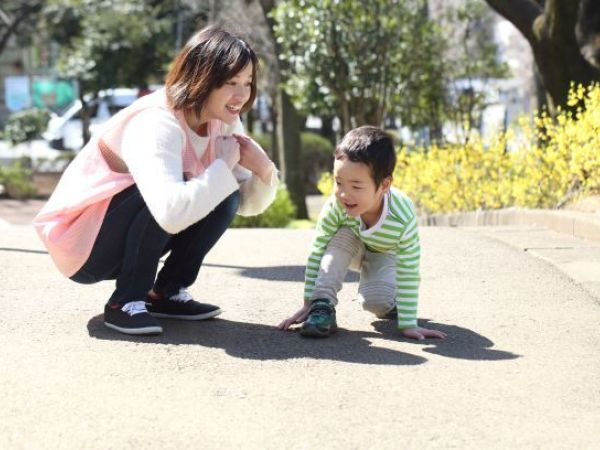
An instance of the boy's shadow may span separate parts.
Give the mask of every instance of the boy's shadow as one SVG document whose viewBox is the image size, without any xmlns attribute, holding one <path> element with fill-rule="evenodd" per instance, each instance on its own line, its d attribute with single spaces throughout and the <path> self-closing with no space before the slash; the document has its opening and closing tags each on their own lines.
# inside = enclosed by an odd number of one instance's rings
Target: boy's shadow
<svg viewBox="0 0 600 450">
<path fill-rule="evenodd" d="M 219 319 L 200 322 L 163 321 L 163 334 L 159 336 L 135 336 L 120 334 L 104 326 L 102 314 L 91 318 L 87 327 L 90 336 L 99 339 L 153 344 L 176 345 L 199 345 L 211 348 L 221 348 L 229 355 L 244 359 L 267 360 L 279 360 L 301 358 L 321 359 L 357 363 L 383 365 L 417 365 L 426 362 L 427 358 L 372 345 L 368 338 L 417 342 L 399 336 L 393 321 L 378 321 L 374 323 L 376 332 L 354 331 L 342 329 L 327 339 L 314 340 L 301 338 L 297 332 L 283 332 L 272 326 Z M 432 324 L 434 328 L 449 333 L 447 340 L 428 339 L 417 343 L 421 345 L 433 345 L 433 348 L 424 348 L 426 352 L 457 358 L 476 360 L 495 360 L 512 359 L 519 356 L 508 352 L 489 349 L 494 343 L 478 334 L 460 327 L 436 324 Z"/>
<path fill-rule="evenodd" d="M 503 360 L 515 359 L 521 356 L 519 355 L 506 351 L 492 349 L 494 342 L 484 336 L 477 333 L 471 330 L 453 325 L 449 325 L 436 323 L 428 319 L 419 319 L 417 324 L 421 327 L 429 328 L 447 333 L 446 339 L 428 339 L 423 341 L 419 341 L 398 337 L 403 341 L 418 345 L 428 346 L 422 351 L 452 358 L 470 360 Z M 396 329 L 395 322 L 390 320 L 379 320 L 372 323 L 375 329 L 385 335 L 393 336 Z"/>
<path fill-rule="evenodd" d="M 211 348 L 221 348 L 229 355 L 244 359 L 267 360 L 278 360 L 302 358 L 333 360 L 356 363 L 386 365 L 415 365 L 427 362 L 425 358 L 389 349 L 373 346 L 365 337 L 382 337 L 379 333 L 349 331 L 342 329 L 327 339 L 314 340 L 301 338 L 296 331 L 284 332 L 273 326 L 219 319 L 197 322 L 188 322 L 168 320 L 162 320 L 163 334 L 158 336 L 136 336 L 121 334 L 104 327 L 102 314 L 91 318 L 87 327 L 90 336 L 98 339 L 153 344 L 180 345 L 198 345 Z"/>
</svg>

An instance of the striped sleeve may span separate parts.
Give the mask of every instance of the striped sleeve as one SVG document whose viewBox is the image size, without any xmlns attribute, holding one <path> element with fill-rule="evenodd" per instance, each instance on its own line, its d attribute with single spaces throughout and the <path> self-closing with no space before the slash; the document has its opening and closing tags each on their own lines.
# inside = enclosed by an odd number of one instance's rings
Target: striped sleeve
<svg viewBox="0 0 600 450">
<path fill-rule="evenodd" d="M 309 302 L 314 288 L 322 257 L 330 240 L 340 227 L 343 222 L 343 214 L 341 209 L 337 204 L 336 198 L 332 196 L 327 201 L 320 212 L 316 227 L 316 236 L 313 242 L 311 252 L 306 263 L 304 297 L 305 302 Z"/>
<path fill-rule="evenodd" d="M 392 198 L 393 208 L 405 224 L 404 230 L 401 234 L 396 250 L 396 301 L 398 313 L 398 329 L 405 329 L 417 327 L 417 317 L 418 295 L 420 280 L 420 241 L 416 216 L 413 205 L 408 198 Z"/>
</svg>

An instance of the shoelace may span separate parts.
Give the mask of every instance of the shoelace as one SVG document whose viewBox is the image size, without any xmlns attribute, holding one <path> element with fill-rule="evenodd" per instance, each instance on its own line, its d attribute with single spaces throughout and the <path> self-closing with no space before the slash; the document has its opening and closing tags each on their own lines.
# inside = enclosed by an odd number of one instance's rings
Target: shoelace
<svg viewBox="0 0 600 450">
<path fill-rule="evenodd" d="M 145 306 L 145 301 L 132 301 L 134 302 L 129 302 L 125 304 L 122 308 L 122 311 L 132 316 L 136 314 L 143 313 L 147 313 L 146 304 Z"/>
<path fill-rule="evenodd" d="M 169 298 L 171 300 L 184 303 L 193 300 L 193 298 L 189 293 L 186 288 L 181 287 L 177 294 L 174 295 Z"/>
</svg>

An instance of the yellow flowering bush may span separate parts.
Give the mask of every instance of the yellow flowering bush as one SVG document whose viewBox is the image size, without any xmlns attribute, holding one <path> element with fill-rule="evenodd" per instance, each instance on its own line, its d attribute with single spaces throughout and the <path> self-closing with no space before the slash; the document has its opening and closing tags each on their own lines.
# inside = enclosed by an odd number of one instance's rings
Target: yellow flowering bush
<svg viewBox="0 0 600 450">
<path fill-rule="evenodd" d="M 434 146 L 417 150 L 399 149 L 398 162 L 394 174 L 394 185 L 408 194 L 422 212 L 433 213 L 501 208 L 515 206 L 533 208 L 555 208 L 567 199 L 593 193 L 600 193 L 600 85 L 588 87 L 572 87 L 569 98 L 569 105 L 575 112 L 562 111 L 554 119 L 544 114 L 537 116 L 533 127 L 523 120 L 516 131 L 500 134 L 485 147 L 479 138 L 472 139 L 465 145 Z M 319 188 L 326 195 L 332 190 L 331 174 L 322 176 Z"/>
</svg>

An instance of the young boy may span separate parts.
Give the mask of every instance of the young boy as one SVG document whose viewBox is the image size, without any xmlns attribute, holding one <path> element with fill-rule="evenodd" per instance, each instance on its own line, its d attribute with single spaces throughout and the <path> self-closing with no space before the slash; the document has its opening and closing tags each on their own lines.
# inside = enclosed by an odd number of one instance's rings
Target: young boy
<svg viewBox="0 0 600 450">
<path fill-rule="evenodd" d="M 300 332 L 303 337 L 326 337 L 337 329 L 335 309 L 338 294 L 351 261 L 359 262 L 360 268 L 359 299 L 365 309 L 380 318 L 390 318 L 398 321 L 398 328 L 404 336 L 420 340 L 430 337 L 443 338 L 447 336 L 443 332 L 417 327 L 420 247 L 416 216 L 412 202 L 405 194 L 391 187 L 393 171 L 396 163 L 396 155 L 391 137 L 378 127 L 364 126 L 348 132 L 335 150 L 334 173 L 335 184 L 334 195 L 329 198 L 320 213 L 317 225 L 317 233 L 305 272 L 304 306 L 292 316 L 281 323 L 278 328 L 285 330 L 295 323 L 303 322 Z"/>
</svg>

